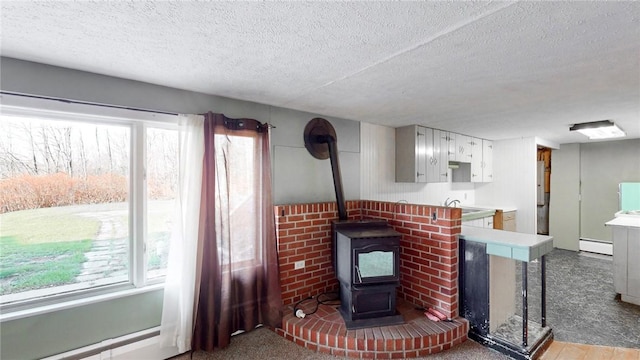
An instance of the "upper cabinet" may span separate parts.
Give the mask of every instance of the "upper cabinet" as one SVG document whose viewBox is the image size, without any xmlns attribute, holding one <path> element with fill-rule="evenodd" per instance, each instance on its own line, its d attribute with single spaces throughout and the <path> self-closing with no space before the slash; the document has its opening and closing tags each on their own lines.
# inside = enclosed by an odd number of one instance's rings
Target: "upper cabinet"
<svg viewBox="0 0 640 360">
<path fill-rule="evenodd" d="M 471 148 L 471 182 L 489 182 L 493 181 L 493 146 L 491 141 L 477 138 L 471 138 L 470 142 Z"/>
<path fill-rule="evenodd" d="M 483 139 L 482 142 L 483 150 L 482 157 L 483 159 L 481 164 L 482 172 L 482 182 L 493 182 L 493 141 Z"/>
<path fill-rule="evenodd" d="M 448 149 L 442 139 L 443 135 L 442 131 L 415 125 L 396 128 L 396 182 L 416 182 L 420 183 L 435 182 L 447 182 L 448 155 Z"/>
<path fill-rule="evenodd" d="M 460 134 L 455 134 L 456 144 L 456 150 L 455 159 L 450 159 L 451 161 L 455 161 L 467 163 L 471 163 L 472 153 L 472 148 L 471 144 L 472 142 L 472 138 L 468 136 Z"/>
<path fill-rule="evenodd" d="M 432 135 L 432 130 L 414 125 L 396 128 L 396 182 L 412 182 L 427 183 L 426 170 L 427 146 L 426 142 L 427 136 L 427 130 L 431 130 L 430 134 Z"/>
<path fill-rule="evenodd" d="M 429 166 L 427 170 L 427 182 L 447 182 L 448 176 L 448 163 L 449 159 L 448 152 L 448 132 L 435 129 L 433 129 L 433 150 L 431 158 L 429 160 Z"/>
<path fill-rule="evenodd" d="M 439 172 L 439 182 L 448 182 L 449 172 L 448 170 L 449 166 L 449 161 L 452 157 L 452 152 L 455 151 L 455 134 L 446 131 L 434 130 L 439 132 L 440 149 Z"/>
<path fill-rule="evenodd" d="M 452 181 L 463 182 L 489 182 L 493 180 L 492 169 L 492 145 L 491 141 L 436 129 L 432 129 L 417 125 L 412 125 L 396 128 L 396 182 L 416 182 L 420 183 L 449 182 L 449 174 L 450 162 L 455 162 L 457 169 Z"/>
</svg>

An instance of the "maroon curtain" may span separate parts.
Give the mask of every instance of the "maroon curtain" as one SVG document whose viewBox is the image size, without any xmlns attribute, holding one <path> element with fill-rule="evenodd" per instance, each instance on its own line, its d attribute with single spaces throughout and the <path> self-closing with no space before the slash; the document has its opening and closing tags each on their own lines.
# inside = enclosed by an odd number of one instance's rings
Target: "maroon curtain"
<svg viewBox="0 0 640 360">
<path fill-rule="evenodd" d="M 282 309 L 274 218 L 271 191 L 271 177 L 269 127 L 251 119 L 230 119 L 221 114 L 207 113 L 205 121 L 205 158 L 204 162 L 196 282 L 196 297 L 192 350 L 210 350 L 226 347 L 230 341 L 231 334 L 239 330 L 250 331 L 260 324 L 281 327 Z"/>
</svg>

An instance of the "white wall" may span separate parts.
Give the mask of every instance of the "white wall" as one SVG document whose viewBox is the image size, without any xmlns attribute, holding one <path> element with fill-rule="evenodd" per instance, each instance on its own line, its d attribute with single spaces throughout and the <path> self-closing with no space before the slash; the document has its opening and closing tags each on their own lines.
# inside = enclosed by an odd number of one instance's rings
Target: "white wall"
<svg viewBox="0 0 640 360">
<path fill-rule="evenodd" d="M 395 183 L 395 129 L 389 127 L 360 122 L 360 152 L 361 156 L 360 171 L 360 198 L 362 199 L 394 202 L 404 200 L 410 203 L 418 204 L 441 205 L 448 198 L 461 200 L 463 205 L 471 205 L 475 203 L 474 194 L 475 185 L 471 183 L 431 183 L 427 184 L 411 183 Z"/>
<path fill-rule="evenodd" d="M 537 146 L 535 137 L 518 139 L 494 141 L 493 161 L 494 179 L 493 183 L 486 183 L 476 188 L 475 197 L 477 203 L 502 207 L 515 207 L 517 211 L 517 217 L 516 227 L 518 232 L 537 234 L 536 177 Z"/>
</svg>

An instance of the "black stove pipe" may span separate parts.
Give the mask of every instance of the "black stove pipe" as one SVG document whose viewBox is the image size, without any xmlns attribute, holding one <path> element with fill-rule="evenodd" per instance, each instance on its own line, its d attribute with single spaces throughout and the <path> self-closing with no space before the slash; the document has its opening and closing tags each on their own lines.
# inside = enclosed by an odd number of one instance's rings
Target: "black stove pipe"
<svg viewBox="0 0 640 360">
<path fill-rule="evenodd" d="M 327 143 L 328 147 L 331 166 L 338 209 L 339 220 L 346 220 L 348 219 L 344 197 L 338 157 L 337 141 L 333 136 L 327 135 L 320 135 L 315 138 L 318 143 Z"/>
</svg>

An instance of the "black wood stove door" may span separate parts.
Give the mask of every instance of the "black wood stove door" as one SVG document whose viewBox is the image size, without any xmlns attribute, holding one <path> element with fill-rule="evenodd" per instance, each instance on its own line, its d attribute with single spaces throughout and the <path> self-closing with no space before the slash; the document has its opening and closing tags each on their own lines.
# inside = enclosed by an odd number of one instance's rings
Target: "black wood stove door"
<svg viewBox="0 0 640 360">
<path fill-rule="evenodd" d="M 348 287 L 341 283 L 341 290 L 340 294 L 341 300 L 341 313 L 349 320 L 368 319 L 392 315 L 396 314 L 396 284 L 376 285 L 354 286 Z"/>
</svg>

